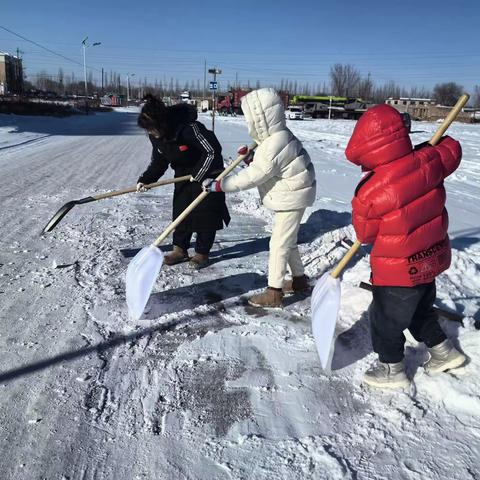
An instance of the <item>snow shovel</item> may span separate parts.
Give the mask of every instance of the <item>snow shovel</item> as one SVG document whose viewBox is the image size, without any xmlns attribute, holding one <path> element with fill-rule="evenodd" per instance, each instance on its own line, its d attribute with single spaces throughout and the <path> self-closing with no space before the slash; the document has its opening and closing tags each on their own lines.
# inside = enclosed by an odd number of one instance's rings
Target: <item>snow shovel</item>
<svg viewBox="0 0 480 480">
<path fill-rule="evenodd" d="M 332 272 L 324 274 L 317 282 L 312 293 L 311 301 L 312 321 L 312 330 L 323 370 L 328 369 L 331 358 L 334 333 L 338 314 L 340 307 L 341 288 L 339 277 L 344 268 L 360 247 L 361 243 L 357 240 Z M 432 146 L 437 143 L 463 107 L 469 99 L 469 94 L 463 94 L 457 102 L 457 103 L 447 116 L 437 131 L 429 141 Z"/>
<path fill-rule="evenodd" d="M 48 223 L 43 230 L 43 234 L 52 231 L 71 209 L 76 205 L 93 202 L 99 200 L 134 192 L 136 191 L 136 187 L 131 187 L 126 189 L 104 193 L 98 195 L 86 197 L 78 200 L 72 200 L 63 205 L 55 214 Z M 189 181 L 191 177 L 189 175 L 176 178 L 163 180 L 143 186 L 147 189 L 150 189 L 169 184 L 178 182 Z"/>
<path fill-rule="evenodd" d="M 169 234 L 173 232 L 178 225 L 205 199 L 209 192 L 204 191 L 176 218 L 150 246 L 142 248 L 129 264 L 126 275 L 126 300 L 130 315 L 133 319 L 138 320 L 141 316 L 144 310 L 163 262 L 163 253 L 158 247 Z M 226 176 L 232 171 L 246 158 L 250 151 L 256 148 L 256 143 L 250 145 L 246 154 L 241 155 L 216 177 L 214 181 L 219 181 Z"/>
</svg>

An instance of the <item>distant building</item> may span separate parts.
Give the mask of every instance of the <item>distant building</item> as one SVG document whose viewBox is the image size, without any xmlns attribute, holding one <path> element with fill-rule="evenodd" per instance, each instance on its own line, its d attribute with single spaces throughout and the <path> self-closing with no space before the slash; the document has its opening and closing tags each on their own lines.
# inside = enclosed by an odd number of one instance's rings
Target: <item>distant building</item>
<svg viewBox="0 0 480 480">
<path fill-rule="evenodd" d="M 427 98 L 417 98 L 401 97 L 397 98 L 391 97 L 384 102 L 388 104 L 400 108 L 405 108 L 408 106 L 419 106 L 431 104 L 435 104 L 435 100 Z"/>
<path fill-rule="evenodd" d="M 24 89 L 22 59 L 18 57 L 1 52 L 0 53 L 0 95 L 13 94 L 19 94 L 23 93 Z"/>
<path fill-rule="evenodd" d="M 385 101 L 385 103 L 393 107 L 398 111 L 402 113 L 409 113 L 412 118 L 418 120 L 436 121 L 442 119 L 444 119 L 451 109 L 452 107 L 437 105 L 435 100 L 426 98 L 411 98 L 401 97 L 399 98 L 390 98 Z M 457 115 L 456 121 L 471 122 L 475 121 L 475 117 L 470 113 L 466 112 L 465 108 Z"/>
<path fill-rule="evenodd" d="M 426 118 L 428 115 L 429 105 L 434 105 L 435 103 L 434 99 L 424 98 L 413 98 L 402 97 L 398 98 L 390 98 L 385 101 L 386 104 L 390 105 L 400 112 L 403 113 L 408 112 L 412 117 L 421 118 Z"/>
</svg>

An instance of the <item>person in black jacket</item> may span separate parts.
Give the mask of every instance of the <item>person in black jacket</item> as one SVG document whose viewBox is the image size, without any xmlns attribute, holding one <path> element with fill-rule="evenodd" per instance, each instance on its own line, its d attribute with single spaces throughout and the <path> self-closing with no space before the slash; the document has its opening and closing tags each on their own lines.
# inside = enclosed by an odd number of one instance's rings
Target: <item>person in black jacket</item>
<svg viewBox="0 0 480 480">
<path fill-rule="evenodd" d="M 159 99 L 151 95 L 147 95 L 137 122 L 140 127 L 146 130 L 153 147 L 151 161 L 148 167 L 138 179 L 137 191 L 145 191 L 144 185 L 155 182 L 163 175 L 170 165 L 175 172 L 174 177 L 191 175 L 191 181 L 176 183 L 173 198 L 173 219 L 177 218 L 202 191 L 202 181 L 207 178 L 215 178 L 224 169 L 221 146 L 213 132 L 206 129 L 204 125 L 197 121 L 197 112 L 195 107 L 182 103 L 168 107 Z M 223 228 L 223 224 L 228 225 L 230 218 L 223 193 L 210 193 L 175 230 L 173 236 L 173 251 L 164 258 L 164 264 L 172 265 L 189 260 L 188 251 L 193 233 L 196 233 L 195 254 L 190 260 L 189 265 L 197 269 L 207 265 L 210 251 L 214 242 L 216 231 Z"/>
</svg>

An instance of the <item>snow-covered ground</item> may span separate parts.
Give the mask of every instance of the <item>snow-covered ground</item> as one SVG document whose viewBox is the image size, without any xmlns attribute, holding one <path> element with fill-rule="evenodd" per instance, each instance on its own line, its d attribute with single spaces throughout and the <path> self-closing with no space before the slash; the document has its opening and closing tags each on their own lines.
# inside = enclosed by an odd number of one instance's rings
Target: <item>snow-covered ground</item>
<svg viewBox="0 0 480 480">
<path fill-rule="evenodd" d="M 134 184 L 150 157 L 148 138 L 135 126 L 136 114 L 124 111 L 60 119 L 0 115 L 1 240 L 0 263 L 0 478 L 20 480 L 241 479 L 479 479 L 480 429 L 479 331 L 480 243 L 480 125 L 453 124 L 448 133 L 461 141 L 465 153 L 460 169 L 446 181 L 453 252 L 452 268 L 438 279 L 438 305 L 465 314 L 464 325 L 442 319 L 443 328 L 471 359 L 467 367 L 431 378 L 422 371 L 425 348 L 409 339 L 406 355 L 414 384 L 409 392 L 378 393 L 360 386 L 361 374 L 373 358 L 366 312 L 371 295 L 356 286 L 370 277 L 366 251 L 354 260 L 343 276 L 341 309 L 331 374 L 321 370 L 311 334 L 309 298 L 289 297 L 284 311 L 253 311 L 244 298 L 266 285 L 270 213 L 260 206 L 255 190 L 228 196 L 233 223 L 218 234 L 211 267 L 192 273 L 186 265 L 162 269 L 143 320 L 132 322 L 126 312 L 124 277 L 130 251 L 150 244 L 170 221 L 172 187 L 163 187 L 145 194 L 133 194 L 75 207 L 49 236 L 39 234 L 53 213 L 66 201 Z M 339 239 L 354 236 L 350 221 L 350 200 L 360 173 L 342 154 L 355 123 L 350 121 L 306 120 L 288 123 L 314 159 L 319 188 L 315 205 L 306 212 L 300 235 L 300 248 L 310 276 L 317 279 L 346 252 Z M 227 157 L 234 158 L 237 146 L 250 141 L 242 118 L 216 118 L 216 130 Z M 415 144 L 429 139 L 437 124 L 413 123 Z M 200 119 L 209 126 L 211 120 L 206 114 Z"/>
</svg>

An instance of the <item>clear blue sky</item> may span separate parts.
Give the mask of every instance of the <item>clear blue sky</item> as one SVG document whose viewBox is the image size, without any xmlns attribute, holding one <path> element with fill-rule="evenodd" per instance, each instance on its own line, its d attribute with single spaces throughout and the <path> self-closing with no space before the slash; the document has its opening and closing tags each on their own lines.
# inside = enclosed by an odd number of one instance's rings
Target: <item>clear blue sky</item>
<svg viewBox="0 0 480 480">
<path fill-rule="evenodd" d="M 82 75 L 81 41 L 87 34 L 92 42 L 100 41 L 103 45 L 87 49 L 87 62 L 97 79 L 102 68 L 123 74 L 134 73 L 137 78 L 162 79 L 178 78 L 182 84 L 186 80 L 203 83 L 204 59 L 210 68 L 215 65 L 223 70 L 221 81 L 234 83 L 237 74 L 240 83 L 260 81 L 262 85 L 277 83 L 283 78 L 313 85 L 328 83 L 330 66 L 335 63 L 348 63 L 357 67 L 364 76 L 370 73 L 375 83 L 380 84 L 392 80 L 406 87 L 415 86 L 431 88 L 438 82 L 455 81 L 469 90 L 480 82 L 480 0 L 347 0 L 313 1 L 191 0 L 175 1 L 149 0 L 137 1 L 105 0 L 73 2 L 68 0 L 2 0 L 0 6 L 0 25 L 78 62 L 73 63 L 49 53 L 0 28 L 0 50 L 14 53 L 17 47 L 22 50 L 27 76 L 44 69 L 55 75 L 61 66 L 67 75 L 71 72 Z"/>
</svg>

